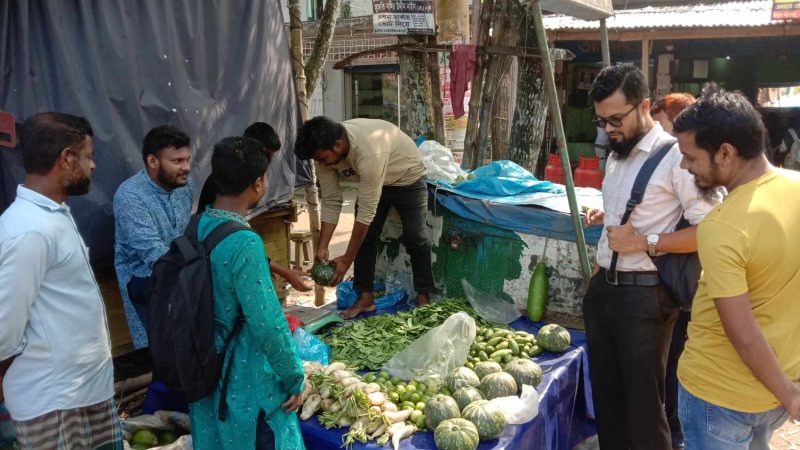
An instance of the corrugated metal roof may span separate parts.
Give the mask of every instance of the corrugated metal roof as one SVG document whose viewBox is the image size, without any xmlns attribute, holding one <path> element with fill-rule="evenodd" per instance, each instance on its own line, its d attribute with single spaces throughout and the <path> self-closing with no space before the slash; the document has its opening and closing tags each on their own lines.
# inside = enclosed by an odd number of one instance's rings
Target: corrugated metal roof
<svg viewBox="0 0 800 450">
<path fill-rule="evenodd" d="M 650 6 L 638 9 L 616 10 L 613 16 L 607 19 L 607 26 L 609 30 L 653 28 L 742 27 L 752 27 L 782 24 L 788 21 L 771 20 L 772 0 L 752 0 L 676 6 L 662 6 L 658 7 Z M 550 15 L 544 17 L 544 26 L 548 30 L 587 29 L 599 29 L 599 21 L 585 21 L 568 16 L 560 15 Z"/>
</svg>

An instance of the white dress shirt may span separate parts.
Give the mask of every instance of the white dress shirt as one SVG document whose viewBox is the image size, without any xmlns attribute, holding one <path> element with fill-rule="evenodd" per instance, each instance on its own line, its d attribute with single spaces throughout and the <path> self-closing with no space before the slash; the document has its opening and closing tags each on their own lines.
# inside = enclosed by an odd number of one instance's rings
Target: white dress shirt
<svg viewBox="0 0 800 450">
<path fill-rule="evenodd" d="M 6 406 L 14 419 L 20 421 L 32 419 L 55 410 L 64 410 L 93 405 L 113 397 L 113 369 L 105 307 L 89 263 L 88 249 L 79 234 L 68 207 L 22 186 L 18 186 L 16 200 L 0 217 L 0 345 L 0 361 L 16 355 L 3 381 Z"/>
<path fill-rule="evenodd" d="M 715 201 L 702 200 L 691 173 L 679 167 L 682 157 L 676 143 L 655 169 L 645 191 L 642 203 L 638 204 L 629 219 L 638 235 L 673 232 L 682 214 L 693 225 L 698 224 L 713 207 L 723 200 L 720 194 Z M 656 121 L 654 126 L 638 143 L 626 159 L 620 160 L 613 156 L 609 156 L 602 188 L 604 211 L 604 227 L 597 248 L 597 261 L 600 266 L 609 269 L 613 251 L 609 248 L 606 227 L 619 225 L 626 209 L 635 178 L 645 161 L 672 138 Z M 622 254 L 618 257 L 616 269 L 620 271 L 655 271 L 656 268 L 646 251 Z"/>
</svg>

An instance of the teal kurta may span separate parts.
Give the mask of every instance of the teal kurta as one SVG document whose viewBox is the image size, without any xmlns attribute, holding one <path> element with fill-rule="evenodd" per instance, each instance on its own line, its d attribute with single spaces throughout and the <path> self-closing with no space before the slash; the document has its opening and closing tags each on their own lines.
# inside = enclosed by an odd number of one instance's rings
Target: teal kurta
<svg viewBox="0 0 800 450">
<path fill-rule="evenodd" d="M 263 243 L 257 234 L 247 231 L 239 231 L 222 240 L 211 253 L 212 277 L 215 305 L 216 349 L 221 351 L 235 324 L 239 311 L 243 312 L 245 323 L 238 336 L 231 343 L 233 363 L 227 394 L 228 416 L 225 422 L 218 421 L 219 388 L 211 395 L 189 405 L 194 450 L 246 450 L 255 448 L 255 433 L 259 412 L 263 411 L 276 437 L 276 450 L 305 449 L 296 413 L 286 414 L 280 405 L 292 395 L 303 391 L 303 367 L 269 274 Z M 246 224 L 245 220 L 236 214 L 209 208 L 200 219 L 198 235 L 201 239 L 208 235 L 215 227 L 228 220 L 237 220 Z"/>
</svg>

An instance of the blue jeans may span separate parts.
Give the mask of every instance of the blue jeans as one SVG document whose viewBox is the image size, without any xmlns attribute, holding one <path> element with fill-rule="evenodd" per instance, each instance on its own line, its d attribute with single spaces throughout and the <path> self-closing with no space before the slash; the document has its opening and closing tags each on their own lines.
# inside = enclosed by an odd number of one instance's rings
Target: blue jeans
<svg viewBox="0 0 800 450">
<path fill-rule="evenodd" d="M 769 450 L 769 442 L 774 431 L 782 425 L 788 417 L 788 413 L 782 406 L 765 412 L 757 413 L 751 413 L 739 412 L 711 404 L 691 394 L 680 384 L 678 396 L 678 413 L 684 436 L 686 450 Z"/>
</svg>

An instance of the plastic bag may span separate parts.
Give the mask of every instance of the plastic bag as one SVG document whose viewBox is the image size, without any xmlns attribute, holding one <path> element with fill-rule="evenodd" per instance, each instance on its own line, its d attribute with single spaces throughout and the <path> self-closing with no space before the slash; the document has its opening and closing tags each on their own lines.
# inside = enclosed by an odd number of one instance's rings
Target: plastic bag
<svg viewBox="0 0 800 450">
<path fill-rule="evenodd" d="M 452 182 L 459 176 L 466 177 L 467 173 L 456 163 L 454 158 L 450 149 L 435 141 L 429 140 L 422 143 L 418 148 L 422 154 L 427 171 L 427 178 L 430 180 L 444 180 L 448 182 Z"/>
<path fill-rule="evenodd" d="M 489 401 L 494 404 L 502 410 L 507 424 L 520 424 L 527 423 L 538 415 L 539 409 L 539 395 L 535 388 L 529 385 L 523 384 L 521 397 L 513 396 L 496 398 Z"/>
<path fill-rule="evenodd" d="M 519 318 L 522 314 L 514 304 L 474 288 L 466 279 L 462 279 L 461 282 L 464 292 L 470 304 L 480 317 L 490 322 L 507 324 Z"/>
<path fill-rule="evenodd" d="M 401 284 L 397 283 L 385 284 L 381 282 L 376 282 L 373 288 L 374 292 L 384 291 L 384 295 L 375 299 L 375 304 L 378 309 L 384 309 L 392 306 L 404 300 L 407 296 L 407 292 L 403 289 Z M 337 301 L 337 309 L 341 310 L 346 309 L 353 305 L 356 301 L 358 297 L 358 291 L 355 289 L 352 281 L 344 281 L 339 284 L 336 289 Z"/>
<path fill-rule="evenodd" d="M 464 312 L 458 312 L 446 319 L 443 324 L 430 330 L 393 357 L 384 365 L 383 370 L 404 380 L 417 380 L 440 385 L 444 379 L 454 368 L 462 366 L 466 361 L 471 346 L 476 336 L 476 325 L 474 319 Z"/>
<path fill-rule="evenodd" d="M 191 435 L 185 435 L 178 438 L 174 443 L 163 446 L 151 447 L 150 450 L 193 450 L 192 438 Z M 128 441 L 124 441 L 124 450 L 130 450 L 132 449 Z"/>
<path fill-rule="evenodd" d="M 301 359 L 305 361 L 316 361 L 322 363 L 320 364 L 328 365 L 329 361 L 330 347 L 313 334 L 309 333 L 302 328 L 297 328 L 293 336 L 298 348 L 298 354 Z"/>
<path fill-rule="evenodd" d="M 168 411 L 159 411 L 151 415 L 146 414 L 129 418 L 120 422 L 123 437 L 126 441 L 130 440 L 134 433 L 141 429 L 147 429 L 153 431 L 174 431 L 184 433 L 190 432 L 190 423 L 189 416 L 184 413 Z"/>
</svg>

